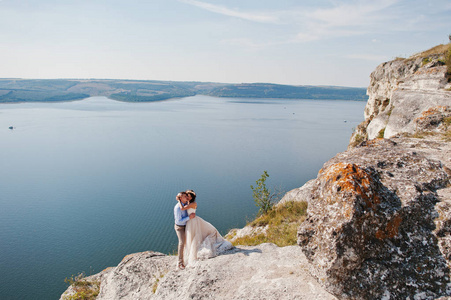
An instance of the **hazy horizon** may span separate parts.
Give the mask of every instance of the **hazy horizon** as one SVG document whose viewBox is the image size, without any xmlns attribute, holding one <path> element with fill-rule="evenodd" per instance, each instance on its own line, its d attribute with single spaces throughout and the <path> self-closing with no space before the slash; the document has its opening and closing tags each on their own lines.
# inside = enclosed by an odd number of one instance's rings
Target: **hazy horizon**
<svg viewBox="0 0 451 300">
<path fill-rule="evenodd" d="M 94 80 L 105 80 L 118 81 L 122 80 L 125 81 L 144 81 L 167 82 L 197 82 L 201 83 L 222 84 L 270 84 L 279 85 L 300 86 L 304 86 L 327 87 L 338 87 L 359 88 L 367 88 L 367 86 L 344 86 L 321 84 L 312 85 L 304 84 L 282 84 L 271 82 L 223 82 L 207 81 L 185 80 L 170 80 L 148 79 L 144 79 L 122 78 L 35 78 L 5 77 L 0 77 L 0 80 Z"/>
</svg>

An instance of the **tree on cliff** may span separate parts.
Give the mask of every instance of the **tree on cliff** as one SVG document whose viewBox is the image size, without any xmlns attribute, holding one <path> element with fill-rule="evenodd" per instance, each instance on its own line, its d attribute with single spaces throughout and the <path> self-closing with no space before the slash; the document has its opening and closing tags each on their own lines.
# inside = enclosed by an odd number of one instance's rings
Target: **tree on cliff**
<svg viewBox="0 0 451 300">
<path fill-rule="evenodd" d="M 278 194 L 273 192 L 266 187 L 266 180 L 269 176 L 267 171 L 264 171 L 260 179 L 256 180 L 256 184 L 255 188 L 253 185 L 250 186 L 253 192 L 253 196 L 256 206 L 259 207 L 258 215 L 264 214 L 271 210 L 274 203 L 276 199 Z"/>
</svg>

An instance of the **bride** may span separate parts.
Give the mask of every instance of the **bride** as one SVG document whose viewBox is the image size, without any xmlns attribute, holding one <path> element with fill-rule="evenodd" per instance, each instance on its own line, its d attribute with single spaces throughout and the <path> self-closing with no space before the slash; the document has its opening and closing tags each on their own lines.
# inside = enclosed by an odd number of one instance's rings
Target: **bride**
<svg viewBox="0 0 451 300">
<path fill-rule="evenodd" d="M 196 260 L 202 260 L 214 257 L 228 250 L 233 248 L 232 244 L 223 238 L 214 226 L 196 215 L 197 216 L 187 222 L 185 231 L 186 235 L 186 241 L 184 253 L 185 266 L 193 264 Z M 195 192 L 191 190 L 187 190 L 186 192 L 182 193 L 182 197 L 187 197 L 189 204 L 185 206 L 180 205 L 182 210 L 188 210 L 188 215 L 196 212 L 197 204 L 195 201 L 196 196 Z"/>
</svg>

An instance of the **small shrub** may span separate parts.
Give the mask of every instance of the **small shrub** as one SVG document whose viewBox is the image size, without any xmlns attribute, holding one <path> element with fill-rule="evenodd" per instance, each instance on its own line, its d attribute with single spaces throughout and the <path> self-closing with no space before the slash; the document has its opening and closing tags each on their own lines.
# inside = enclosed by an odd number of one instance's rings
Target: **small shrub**
<svg viewBox="0 0 451 300">
<path fill-rule="evenodd" d="M 253 192 L 253 198 L 257 207 L 259 208 L 258 215 L 264 214 L 270 211 L 278 195 L 278 194 L 274 193 L 266 187 L 266 180 L 269 176 L 267 172 L 268 171 L 264 171 L 260 179 L 256 180 L 256 184 L 255 188 L 253 185 L 250 186 Z"/>
<path fill-rule="evenodd" d="M 423 58 L 422 62 L 422 66 L 426 65 L 427 63 L 431 62 L 431 58 L 427 57 L 425 58 Z"/>
<path fill-rule="evenodd" d="M 74 289 L 75 293 L 71 295 L 67 295 L 62 298 L 65 300 L 94 300 L 98 296 L 100 289 L 100 281 L 96 280 L 91 281 L 86 279 L 84 274 L 82 273 L 76 276 L 73 275 L 69 278 L 65 278 L 65 282 L 69 284 Z"/>
</svg>

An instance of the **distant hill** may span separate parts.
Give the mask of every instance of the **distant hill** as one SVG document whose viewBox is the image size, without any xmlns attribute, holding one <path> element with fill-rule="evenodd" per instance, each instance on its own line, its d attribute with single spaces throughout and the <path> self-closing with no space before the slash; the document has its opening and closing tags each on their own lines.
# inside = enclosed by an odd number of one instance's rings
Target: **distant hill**
<svg viewBox="0 0 451 300">
<path fill-rule="evenodd" d="M 129 80 L 88 79 L 0 79 L 0 103 L 27 102 L 49 102 L 78 100 L 93 96 L 105 96 L 115 100 L 131 102 L 142 102 L 157 101 L 175 98 L 193 96 L 199 94 L 220 97 L 265 98 L 322 99 L 367 100 L 366 89 L 360 88 L 317 86 L 294 86 L 262 83 L 242 84 L 234 84 L 191 82 L 163 81 Z"/>
<path fill-rule="evenodd" d="M 331 99 L 354 100 L 367 100 L 366 92 L 366 88 L 333 87 L 335 86 L 296 86 L 260 83 L 255 83 L 251 84 L 236 84 L 213 88 L 206 94 L 219 97 L 238 97 L 261 98 L 286 98 L 309 99 Z"/>
</svg>

